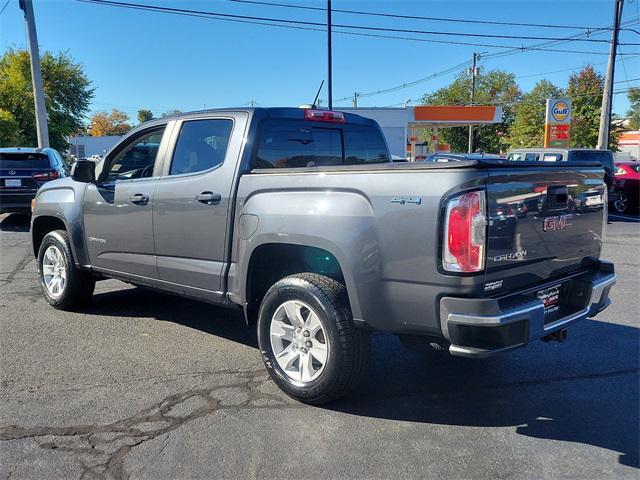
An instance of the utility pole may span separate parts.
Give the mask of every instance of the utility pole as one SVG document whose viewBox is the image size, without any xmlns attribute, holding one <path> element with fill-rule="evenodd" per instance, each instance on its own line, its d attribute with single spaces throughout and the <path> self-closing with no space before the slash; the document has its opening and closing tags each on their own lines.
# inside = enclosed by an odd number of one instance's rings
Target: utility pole
<svg viewBox="0 0 640 480">
<path fill-rule="evenodd" d="M 359 107 L 358 106 L 357 99 L 358 97 L 358 93 L 356 92 L 354 92 L 352 103 L 352 106 L 355 108 Z"/>
<path fill-rule="evenodd" d="M 608 148 L 610 132 L 610 125 L 612 110 L 613 88 L 614 75 L 619 31 L 623 8 L 624 0 L 615 0 L 615 7 L 612 36 L 609 55 L 602 100 L 598 140 L 597 148 L 603 150 Z"/>
<path fill-rule="evenodd" d="M 327 36 L 328 56 L 328 107 L 330 111 L 333 107 L 332 100 L 332 28 L 331 13 L 332 9 L 331 4 L 331 0 L 327 0 L 327 30 L 328 38 Z"/>
<path fill-rule="evenodd" d="M 19 6 L 24 12 L 29 44 L 29 49 L 31 69 L 32 82 L 34 97 L 37 135 L 38 147 L 43 148 L 49 147 L 49 138 L 46 109 L 42 80 L 39 51 L 37 37 L 33 6 L 31 0 L 19 0 Z"/>
<path fill-rule="evenodd" d="M 470 104 L 473 105 L 475 100 L 476 81 L 477 73 L 478 73 L 477 64 L 478 54 L 474 52 L 473 57 L 472 66 L 470 70 L 472 77 L 471 100 Z M 468 153 L 473 153 L 473 125 L 469 125 L 468 144 Z"/>
</svg>

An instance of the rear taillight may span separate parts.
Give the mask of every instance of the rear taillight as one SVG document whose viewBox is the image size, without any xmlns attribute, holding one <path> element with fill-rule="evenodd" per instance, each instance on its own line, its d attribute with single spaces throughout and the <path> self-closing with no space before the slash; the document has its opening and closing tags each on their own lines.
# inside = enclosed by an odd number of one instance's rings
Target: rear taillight
<svg viewBox="0 0 640 480">
<path fill-rule="evenodd" d="M 477 272 L 483 270 L 485 261 L 486 227 L 485 195 L 483 191 L 474 191 L 459 196 L 450 200 L 447 205 L 445 220 L 443 248 L 443 266 L 445 270 L 456 272 Z"/>
<path fill-rule="evenodd" d="M 53 170 L 45 173 L 33 174 L 32 176 L 36 181 L 41 182 L 45 182 L 56 179 L 60 177 L 60 175 L 58 171 Z"/>
<path fill-rule="evenodd" d="M 304 112 L 304 116 L 305 120 L 318 121 L 338 123 L 345 123 L 345 118 L 343 112 L 338 112 L 325 110 L 305 109 Z"/>
</svg>

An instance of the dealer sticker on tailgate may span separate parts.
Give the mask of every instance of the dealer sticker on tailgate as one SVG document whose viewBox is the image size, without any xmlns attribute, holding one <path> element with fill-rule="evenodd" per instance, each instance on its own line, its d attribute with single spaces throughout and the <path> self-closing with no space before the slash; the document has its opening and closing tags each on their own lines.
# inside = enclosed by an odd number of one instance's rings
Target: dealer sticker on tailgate
<svg viewBox="0 0 640 480">
<path fill-rule="evenodd" d="M 536 295 L 543 302 L 545 310 L 545 314 L 549 314 L 558 310 L 560 302 L 560 291 L 561 285 L 558 285 L 551 287 L 538 291 Z"/>
</svg>

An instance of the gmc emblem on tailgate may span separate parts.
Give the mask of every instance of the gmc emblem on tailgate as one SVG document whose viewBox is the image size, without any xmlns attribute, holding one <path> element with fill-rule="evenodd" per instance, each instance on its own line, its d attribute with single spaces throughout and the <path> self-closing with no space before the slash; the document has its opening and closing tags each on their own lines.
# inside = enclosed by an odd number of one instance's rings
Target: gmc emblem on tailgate
<svg viewBox="0 0 640 480">
<path fill-rule="evenodd" d="M 568 228 L 572 226 L 571 222 L 573 215 L 571 214 L 562 215 L 549 217 L 544 218 L 543 229 L 545 231 L 550 231 L 563 230 Z"/>
</svg>

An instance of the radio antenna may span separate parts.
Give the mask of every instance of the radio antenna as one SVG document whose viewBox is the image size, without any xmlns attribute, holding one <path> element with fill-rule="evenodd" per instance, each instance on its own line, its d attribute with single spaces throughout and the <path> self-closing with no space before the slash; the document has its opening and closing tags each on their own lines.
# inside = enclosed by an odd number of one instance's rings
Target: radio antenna
<svg viewBox="0 0 640 480">
<path fill-rule="evenodd" d="M 322 80 L 322 81 L 316 95 L 312 104 L 312 107 L 315 108 L 317 107 L 316 102 L 317 102 L 321 91 L 324 84 L 324 80 Z"/>
</svg>

